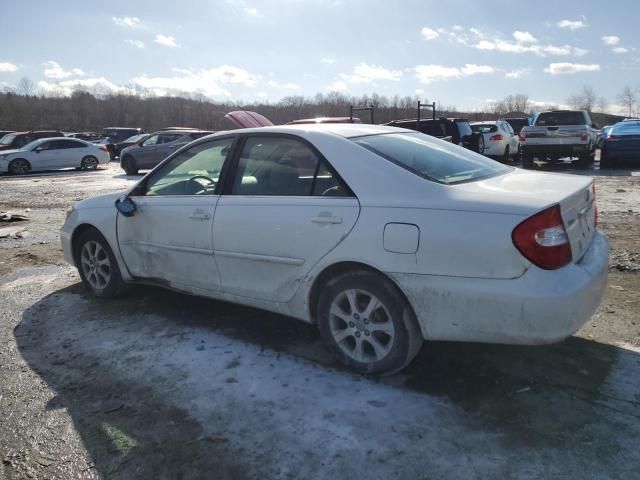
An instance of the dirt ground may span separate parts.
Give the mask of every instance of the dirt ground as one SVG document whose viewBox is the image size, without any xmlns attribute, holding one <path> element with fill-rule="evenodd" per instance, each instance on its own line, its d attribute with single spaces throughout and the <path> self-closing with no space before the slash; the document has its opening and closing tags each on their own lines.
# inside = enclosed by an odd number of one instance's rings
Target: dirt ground
<svg viewBox="0 0 640 480">
<path fill-rule="evenodd" d="M 79 478 L 353 479 L 497 479 L 638 478 L 640 427 L 640 166 L 602 172 L 597 169 L 581 173 L 566 164 L 547 169 L 596 176 L 600 228 L 609 238 L 612 246 L 608 293 L 593 319 L 568 340 L 545 348 L 427 342 L 414 362 L 403 373 L 382 379 L 361 377 L 339 369 L 322 344 L 314 327 L 270 313 L 153 288 L 136 288 L 123 298 L 108 301 L 90 297 L 82 287 L 76 271 L 63 262 L 58 233 L 68 206 L 81 199 L 126 188 L 139 177 L 126 177 L 115 164 L 96 172 L 71 171 L 0 178 L 0 210 L 30 215 L 23 238 L 0 240 L 0 479 Z"/>
</svg>

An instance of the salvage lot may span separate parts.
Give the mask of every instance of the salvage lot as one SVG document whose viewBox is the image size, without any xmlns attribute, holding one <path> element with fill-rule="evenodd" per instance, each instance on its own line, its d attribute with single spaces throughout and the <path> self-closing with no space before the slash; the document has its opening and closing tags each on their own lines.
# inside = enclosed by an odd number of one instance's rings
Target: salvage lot
<svg viewBox="0 0 640 480">
<path fill-rule="evenodd" d="M 611 238 L 612 254 L 608 292 L 594 319 L 571 339 L 549 347 L 519 347 L 471 344 L 427 343 L 415 361 L 402 374 L 380 380 L 361 377 L 340 370 L 326 352 L 314 327 L 269 313 L 150 288 L 137 288 L 125 298 L 111 301 L 93 299 L 80 287 L 77 273 L 62 261 L 57 232 L 67 207 L 77 200 L 125 188 L 139 177 L 127 177 L 115 164 L 96 172 L 63 172 L 0 178 L 0 209 L 23 213 L 26 208 L 32 221 L 22 225 L 30 233 L 22 238 L 1 240 L 0 276 L 0 408 L 6 420 L 0 424 L 0 477 L 17 478 L 37 477 L 200 478 L 215 470 L 220 478 L 349 478 L 366 475 L 372 478 L 633 478 L 640 458 L 636 440 L 640 434 L 640 244 L 640 168 L 570 172 L 596 175 L 601 230 Z"/>
</svg>

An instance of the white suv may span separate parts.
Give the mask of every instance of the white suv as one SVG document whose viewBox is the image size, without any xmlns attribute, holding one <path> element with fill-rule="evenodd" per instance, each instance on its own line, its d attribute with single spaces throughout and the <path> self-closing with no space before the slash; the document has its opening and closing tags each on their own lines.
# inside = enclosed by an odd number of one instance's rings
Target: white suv
<svg viewBox="0 0 640 480">
<path fill-rule="evenodd" d="M 501 120 L 491 121 L 475 122 L 471 123 L 471 127 L 474 133 L 482 133 L 484 137 L 484 155 L 505 162 L 509 162 L 513 156 L 517 156 L 519 152 L 519 140 L 512 127 L 507 121 Z"/>
</svg>

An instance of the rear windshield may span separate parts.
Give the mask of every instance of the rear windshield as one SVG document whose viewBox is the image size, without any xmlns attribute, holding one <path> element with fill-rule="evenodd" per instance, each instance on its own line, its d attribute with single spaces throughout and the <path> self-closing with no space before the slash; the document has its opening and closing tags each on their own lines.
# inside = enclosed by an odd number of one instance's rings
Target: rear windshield
<svg viewBox="0 0 640 480">
<path fill-rule="evenodd" d="M 549 126 L 572 125 L 585 125 L 586 121 L 582 112 L 544 112 L 539 114 L 534 125 L 541 126 Z"/>
<path fill-rule="evenodd" d="M 12 134 L 7 134 L 0 139 L 0 145 L 10 145 L 16 137 L 16 135 Z"/>
<path fill-rule="evenodd" d="M 611 135 L 640 135 L 640 123 L 622 123 L 612 128 Z"/>
<path fill-rule="evenodd" d="M 358 137 L 351 139 L 356 143 L 381 156 L 424 178 L 443 184 L 454 184 L 473 181 L 506 173 L 511 170 L 511 168 L 463 148 L 441 140 L 419 133 L 395 133 Z"/>
<path fill-rule="evenodd" d="M 497 131 L 497 127 L 498 126 L 489 124 L 487 125 L 471 125 L 471 128 L 473 132 L 480 133 L 493 133 Z"/>
</svg>

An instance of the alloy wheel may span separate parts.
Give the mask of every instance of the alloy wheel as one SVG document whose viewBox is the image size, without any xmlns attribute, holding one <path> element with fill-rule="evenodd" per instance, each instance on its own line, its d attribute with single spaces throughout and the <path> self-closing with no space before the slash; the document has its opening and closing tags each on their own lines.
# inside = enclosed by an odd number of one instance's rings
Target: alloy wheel
<svg viewBox="0 0 640 480">
<path fill-rule="evenodd" d="M 110 280 L 112 271 L 108 253 L 97 241 L 90 240 L 83 245 L 80 258 L 82 270 L 87 281 L 94 289 L 104 289 L 108 284 Z"/>
<path fill-rule="evenodd" d="M 26 160 L 22 159 L 18 159 L 13 161 L 11 165 L 12 167 L 12 172 L 16 174 L 23 174 L 28 173 L 29 169 L 29 164 Z"/>
<path fill-rule="evenodd" d="M 335 298 L 330 307 L 329 314 L 329 326 L 331 335 L 338 346 L 344 353 L 354 360 L 364 363 L 371 363 L 379 361 L 386 357 L 392 349 L 395 336 L 395 326 L 387 308 L 376 296 L 366 291 L 354 289 L 350 289 L 342 292 Z"/>
</svg>

